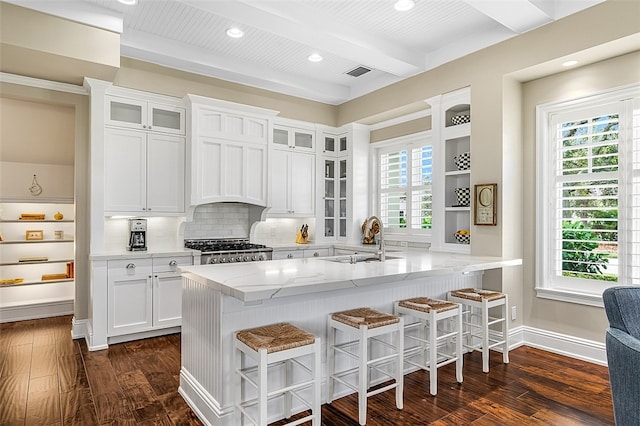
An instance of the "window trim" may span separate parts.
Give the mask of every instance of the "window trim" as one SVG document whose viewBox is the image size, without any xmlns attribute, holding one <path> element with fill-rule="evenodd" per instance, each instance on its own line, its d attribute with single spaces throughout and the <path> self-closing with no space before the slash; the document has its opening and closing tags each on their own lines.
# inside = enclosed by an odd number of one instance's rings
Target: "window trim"
<svg viewBox="0 0 640 426">
<path fill-rule="evenodd" d="M 372 166 L 372 180 L 374 183 L 374 191 L 373 204 L 370 209 L 380 216 L 380 203 L 381 199 L 380 180 L 380 166 L 379 157 L 381 153 L 390 152 L 396 149 L 410 149 L 417 146 L 427 145 L 431 145 L 433 153 L 432 186 L 432 218 L 434 217 L 436 208 L 442 208 L 437 206 L 434 197 L 435 188 L 439 179 L 437 172 L 438 169 L 435 164 L 438 160 L 437 154 L 439 151 L 436 146 L 437 142 L 433 139 L 431 130 L 427 130 L 407 135 L 385 140 L 371 144 L 370 155 Z M 385 239 L 400 241 L 427 243 L 431 243 L 434 237 L 434 229 L 415 229 L 408 227 L 403 230 L 385 228 Z"/>
<path fill-rule="evenodd" d="M 549 246 L 555 241 L 549 233 L 551 229 L 547 212 L 548 202 L 551 180 L 547 178 L 551 168 L 548 159 L 549 150 L 554 140 L 555 129 L 550 128 L 552 115 L 566 113 L 582 109 L 601 107 L 605 105 L 623 101 L 627 99 L 640 97 L 640 85 L 636 83 L 604 91 L 565 101 L 557 101 L 536 105 L 536 214 L 535 225 L 537 230 L 536 234 L 535 255 L 535 282 L 536 297 L 592 306 L 603 307 L 601 294 L 580 292 L 552 281 L 544 274 L 548 269 L 544 263 L 548 260 L 545 254 Z M 611 284 L 601 283 L 602 287 L 617 285 L 622 285 L 619 281 Z M 627 138 L 631 140 L 632 136 Z"/>
</svg>

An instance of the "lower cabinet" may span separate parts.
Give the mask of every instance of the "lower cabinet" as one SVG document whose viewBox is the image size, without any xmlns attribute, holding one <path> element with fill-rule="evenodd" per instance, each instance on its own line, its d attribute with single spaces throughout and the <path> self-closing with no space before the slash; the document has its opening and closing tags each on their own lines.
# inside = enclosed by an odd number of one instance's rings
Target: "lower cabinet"
<svg viewBox="0 0 640 426">
<path fill-rule="evenodd" d="M 159 257 L 139 259 L 113 260 L 108 262 L 107 268 L 108 280 L 108 312 L 107 316 L 108 326 L 108 336 L 117 336 L 177 326 L 181 326 L 181 276 L 178 270 L 179 265 L 192 265 L 192 256 L 175 256 L 173 257 Z"/>
</svg>

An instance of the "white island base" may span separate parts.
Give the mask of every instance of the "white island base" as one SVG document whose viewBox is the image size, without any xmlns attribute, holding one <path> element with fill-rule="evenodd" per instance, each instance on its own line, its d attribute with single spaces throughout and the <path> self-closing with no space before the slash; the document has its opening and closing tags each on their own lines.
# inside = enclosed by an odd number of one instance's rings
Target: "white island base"
<svg viewBox="0 0 640 426">
<path fill-rule="evenodd" d="M 369 307 L 391 313 L 396 300 L 420 296 L 446 298 L 447 291 L 469 287 L 481 287 L 482 269 L 505 266 L 509 263 L 467 268 L 452 268 L 446 271 L 440 270 L 431 276 L 417 277 L 413 275 L 379 277 L 362 282 L 354 280 L 348 286 L 344 280 L 340 283 L 327 283 L 325 290 L 292 291 L 289 296 L 283 291 L 275 291 L 270 298 L 248 301 L 251 291 L 244 293 L 245 301 L 235 292 L 237 288 L 227 280 L 212 279 L 212 274 L 204 273 L 206 266 L 184 268 L 183 275 L 182 359 L 179 392 L 202 421 L 207 425 L 224 426 L 233 424 L 233 331 L 280 322 L 289 322 L 321 337 L 323 356 L 323 402 L 326 402 L 326 317 L 328 313 L 359 307 Z M 269 405 L 269 422 L 283 418 L 280 406 L 274 403 Z M 274 261 L 261 263 L 282 272 L 285 267 L 296 267 L 289 261 Z M 254 272 L 244 264 L 244 270 L 239 266 L 227 265 L 246 279 Z M 310 278 L 317 263 L 307 262 L 305 273 Z M 306 286 L 309 282 L 301 283 L 299 273 L 289 287 Z M 352 391 L 347 388 L 335 388 L 338 394 L 346 395 Z M 222 275 L 227 276 L 232 269 L 223 269 L 224 265 L 216 271 L 223 271 Z M 349 267 L 361 268 L 368 265 L 343 265 Z M 386 268 L 392 267 L 391 260 Z"/>
</svg>

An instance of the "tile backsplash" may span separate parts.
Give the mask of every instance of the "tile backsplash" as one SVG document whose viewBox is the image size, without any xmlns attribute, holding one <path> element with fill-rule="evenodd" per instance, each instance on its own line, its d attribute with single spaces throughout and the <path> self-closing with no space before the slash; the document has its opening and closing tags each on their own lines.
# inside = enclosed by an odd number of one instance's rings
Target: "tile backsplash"
<svg viewBox="0 0 640 426">
<path fill-rule="evenodd" d="M 249 237 L 249 208 L 246 204 L 238 203 L 215 203 L 213 204 L 207 204 L 196 207 L 192 222 L 185 222 L 183 231 L 184 239 L 227 238 L 245 238 Z"/>
</svg>

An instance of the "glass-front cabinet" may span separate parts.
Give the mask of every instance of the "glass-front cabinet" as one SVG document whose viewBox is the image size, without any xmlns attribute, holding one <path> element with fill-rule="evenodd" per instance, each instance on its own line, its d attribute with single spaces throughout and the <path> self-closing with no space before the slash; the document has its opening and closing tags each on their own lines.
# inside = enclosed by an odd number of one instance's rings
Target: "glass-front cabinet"
<svg viewBox="0 0 640 426">
<path fill-rule="evenodd" d="M 107 106 L 105 110 L 106 115 L 105 120 L 105 124 L 121 127 L 184 135 L 185 133 L 185 118 L 186 112 L 184 108 L 139 100 L 115 96 L 107 96 Z"/>
<path fill-rule="evenodd" d="M 347 191 L 349 171 L 347 158 L 348 148 L 348 139 L 347 135 L 338 135 L 322 134 L 322 149 L 321 156 L 323 163 L 323 195 L 322 199 L 323 205 L 323 217 L 322 221 L 323 231 L 323 236 L 328 239 L 347 239 L 347 225 L 348 221 L 347 216 L 348 209 Z"/>
<path fill-rule="evenodd" d="M 275 124 L 273 128 L 273 142 L 274 146 L 282 147 L 286 147 L 300 151 L 315 152 L 315 131 L 312 129 L 297 128 Z"/>
</svg>

